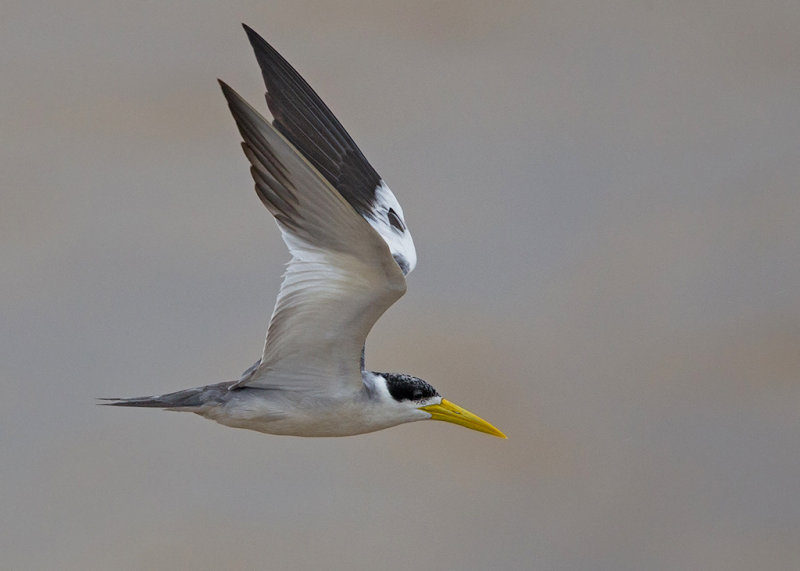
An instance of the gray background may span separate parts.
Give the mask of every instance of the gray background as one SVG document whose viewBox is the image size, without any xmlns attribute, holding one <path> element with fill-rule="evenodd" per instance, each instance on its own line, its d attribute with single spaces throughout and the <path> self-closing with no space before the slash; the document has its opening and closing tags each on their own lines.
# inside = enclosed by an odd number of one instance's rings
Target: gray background
<svg viewBox="0 0 800 571">
<path fill-rule="evenodd" d="M 11 569 L 515 569 L 523 570 L 798 569 L 800 565 L 800 4 L 795 1 L 587 2 L 261 2 L 3 2 L 0 20 L 0 201 L 0 554 L 0 567 Z M 311 440 L 268 436 L 222 427 L 190 415 L 94 407 L 93 397 L 159 393 L 234 377 L 258 357 L 286 253 L 273 223 L 254 195 L 239 137 L 214 78 L 221 77 L 263 109 L 261 78 L 240 23 L 247 22 L 277 47 L 320 92 L 400 198 L 421 259 L 406 295 L 376 326 L 367 349 L 371 368 L 411 372 L 430 380 L 443 394 L 496 424 L 510 436 L 506 442 L 442 423 L 418 423 L 356 438 Z"/>
</svg>

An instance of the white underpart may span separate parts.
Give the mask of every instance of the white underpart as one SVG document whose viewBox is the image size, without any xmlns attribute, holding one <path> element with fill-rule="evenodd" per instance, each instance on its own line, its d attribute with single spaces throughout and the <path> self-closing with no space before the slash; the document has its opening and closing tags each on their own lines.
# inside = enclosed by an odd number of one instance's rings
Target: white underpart
<svg viewBox="0 0 800 571">
<path fill-rule="evenodd" d="M 231 393 L 229 400 L 223 404 L 195 411 L 199 414 L 227 426 L 255 430 L 263 433 L 316 437 L 346 436 L 371 432 L 410 422 L 431 419 L 431 414 L 419 407 L 442 403 L 439 395 L 423 401 L 395 401 L 388 391 L 385 378 L 381 375 L 364 371 L 362 380 L 368 392 L 348 397 L 340 397 L 330 394 L 309 395 L 292 391 L 249 391 Z"/>
<path fill-rule="evenodd" d="M 407 263 L 409 273 L 416 267 L 417 258 L 414 243 L 404 217 L 402 208 L 394 195 L 385 182 L 382 180 L 375 192 L 375 200 L 372 215 L 365 217 L 373 228 L 377 231 L 387 244 L 393 257 L 401 258 Z M 404 230 L 400 231 L 390 224 L 388 214 L 391 208 L 403 223 Z"/>
</svg>

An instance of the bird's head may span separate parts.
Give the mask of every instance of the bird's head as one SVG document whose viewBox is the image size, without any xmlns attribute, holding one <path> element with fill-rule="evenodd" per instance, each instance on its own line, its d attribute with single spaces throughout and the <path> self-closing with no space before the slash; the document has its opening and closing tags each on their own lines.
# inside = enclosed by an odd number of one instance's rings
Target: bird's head
<svg viewBox="0 0 800 571">
<path fill-rule="evenodd" d="M 437 390 L 424 380 L 410 375 L 394 373 L 380 373 L 386 383 L 386 388 L 391 398 L 396 404 L 409 409 L 417 417 L 410 420 L 439 420 L 449 422 L 505 439 L 506 437 L 500 430 L 476 415 L 441 397 Z"/>
</svg>

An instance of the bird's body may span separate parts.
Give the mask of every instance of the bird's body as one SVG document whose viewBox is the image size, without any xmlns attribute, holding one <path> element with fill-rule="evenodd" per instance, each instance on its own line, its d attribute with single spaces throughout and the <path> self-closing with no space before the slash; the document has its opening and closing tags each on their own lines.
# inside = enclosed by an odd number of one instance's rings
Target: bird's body
<svg viewBox="0 0 800 571">
<path fill-rule="evenodd" d="M 250 163 L 257 194 L 275 219 L 292 256 L 270 320 L 263 356 L 237 379 L 157 396 L 110 400 L 117 406 L 152 407 L 193 412 L 228 426 L 275 434 L 316 437 L 358 435 L 417 420 L 440 419 L 502 437 L 502 433 L 475 415 L 445 400 L 426 381 L 406 374 L 369 372 L 364 366 L 364 343 L 373 324 L 406 290 L 405 275 L 416 267 L 416 251 L 397 199 L 328 108 L 302 78 L 270 45 L 245 25 L 267 87 L 267 102 L 275 120 L 271 124 L 221 80 L 222 88 L 243 139 L 243 150 Z"/>
<path fill-rule="evenodd" d="M 390 380 L 396 375 L 363 371 L 361 387 L 335 394 L 280 390 L 247 387 L 232 388 L 239 381 L 228 381 L 156 396 L 127 399 L 114 403 L 131 406 L 164 408 L 170 410 L 193 412 L 227 426 L 254 430 L 265 433 L 280 435 L 299 435 L 312 437 L 329 436 L 347 436 L 380 430 L 408 422 L 431 418 L 429 413 L 403 405 L 392 397 L 388 389 L 387 376 Z M 431 394 L 431 404 L 440 402 L 442 398 Z"/>
</svg>

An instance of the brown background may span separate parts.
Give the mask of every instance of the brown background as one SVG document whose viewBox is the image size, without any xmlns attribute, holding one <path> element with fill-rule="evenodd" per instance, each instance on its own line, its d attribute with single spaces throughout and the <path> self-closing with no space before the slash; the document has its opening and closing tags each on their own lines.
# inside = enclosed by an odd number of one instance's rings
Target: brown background
<svg viewBox="0 0 800 571">
<path fill-rule="evenodd" d="M 800 569 L 800 3 L 787 1 L 553 2 L 256 2 L 4 1 L 0 16 L 0 293 L 0 567 L 11 569 L 291 569 L 735 570 Z M 239 21 L 247 22 L 276 46 L 320 92 L 400 198 L 421 256 L 407 295 L 383 318 L 370 337 L 368 363 L 374 369 L 413 372 L 509 433 L 507 442 L 439 423 L 420 423 L 347 440 L 302 440 L 231 430 L 189 415 L 94 407 L 93 397 L 153 394 L 234 377 L 257 358 L 287 252 L 254 194 L 236 130 L 214 78 L 221 77 L 263 109 L 261 79 Z"/>
</svg>

